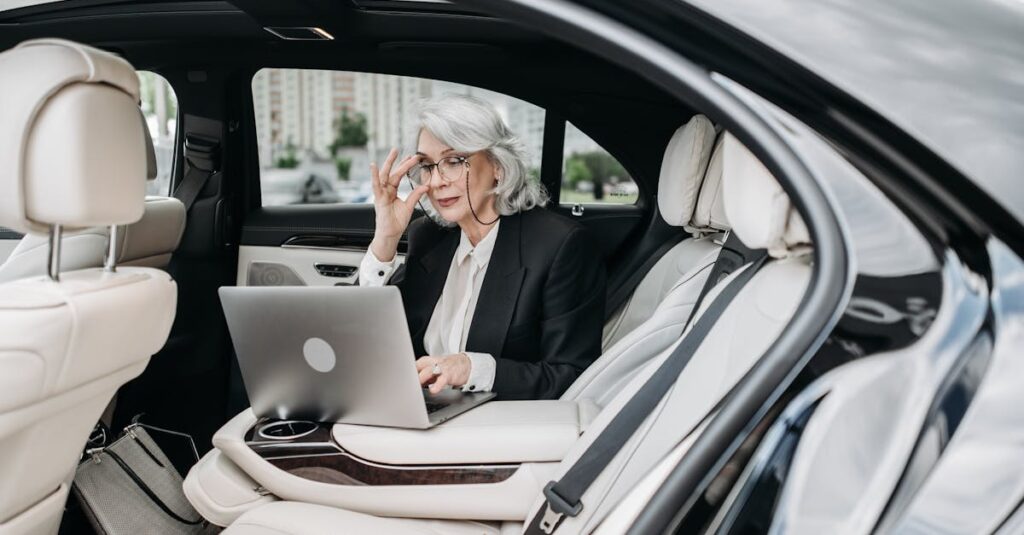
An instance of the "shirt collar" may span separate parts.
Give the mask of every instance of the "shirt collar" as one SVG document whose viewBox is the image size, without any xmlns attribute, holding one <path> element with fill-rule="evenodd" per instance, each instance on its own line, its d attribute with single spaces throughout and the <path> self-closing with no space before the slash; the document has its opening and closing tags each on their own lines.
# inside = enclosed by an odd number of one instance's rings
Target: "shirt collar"
<svg viewBox="0 0 1024 535">
<path fill-rule="evenodd" d="M 460 266 L 467 256 L 471 256 L 477 268 L 484 268 L 488 263 L 494 248 L 500 224 L 500 219 L 481 241 L 474 248 L 465 232 L 460 231 L 460 241 L 454 257 Z"/>
</svg>

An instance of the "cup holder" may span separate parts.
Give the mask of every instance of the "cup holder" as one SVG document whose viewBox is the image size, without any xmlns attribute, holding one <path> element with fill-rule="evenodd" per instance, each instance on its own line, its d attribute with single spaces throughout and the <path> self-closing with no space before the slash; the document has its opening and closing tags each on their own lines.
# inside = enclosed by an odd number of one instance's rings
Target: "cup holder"
<svg viewBox="0 0 1024 535">
<path fill-rule="evenodd" d="M 278 420 L 263 425 L 258 429 L 257 433 L 259 437 L 267 440 L 293 440 L 313 433 L 319 426 L 317 423 L 309 421 L 289 420 Z"/>
</svg>

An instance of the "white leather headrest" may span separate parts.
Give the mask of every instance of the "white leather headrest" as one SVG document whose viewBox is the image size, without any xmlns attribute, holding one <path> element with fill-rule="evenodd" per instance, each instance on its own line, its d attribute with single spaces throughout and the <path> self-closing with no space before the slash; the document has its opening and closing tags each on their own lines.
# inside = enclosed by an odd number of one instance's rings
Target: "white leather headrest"
<svg viewBox="0 0 1024 535">
<path fill-rule="evenodd" d="M 722 142 L 724 136 L 719 136 L 712 149 L 707 168 L 701 187 L 699 196 L 690 222 L 686 228 L 691 232 L 705 233 L 729 230 L 731 226 L 724 207 L 724 193 L 722 185 L 722 163 L 723 159 Z"/>
<path fill-rule="evenodd" d="M 659 177 L 658 204 L 661 216 L 669 224 L 675 226 L 691 227 L 694 215 L 715 137 L 714 126 L 708 118 L 702 115 L 696 115 L 687 123 L 676 131 L 666 147 Z"/>
<path fill-rule="evenodd" d="M 806 226 L 777 180 L 752 153 L 732 136 L 727 133 L 722 135 L 722 172 L 726 212 L 733 231 L 746 246 L 753 249 L 765 248 L 770 255 L 777 258 L 788 256 L 794 252 L 807 250 L 805 246 L 811 244 Z"/>
<path fill-rule="evenodd" d="M 131 65 L 116 56 L 90 47 L 59 39 L 40 39 L 26 42 L 0 54 L 0 219 L 0 225 L 22 232 L 46 233 L 50 225 L 60 224 L 70 228 L 132 223 L 142 216 L 147 168 L 143 126 L 138 109 L 139 89 L 138 79 Z"/>
</svg>

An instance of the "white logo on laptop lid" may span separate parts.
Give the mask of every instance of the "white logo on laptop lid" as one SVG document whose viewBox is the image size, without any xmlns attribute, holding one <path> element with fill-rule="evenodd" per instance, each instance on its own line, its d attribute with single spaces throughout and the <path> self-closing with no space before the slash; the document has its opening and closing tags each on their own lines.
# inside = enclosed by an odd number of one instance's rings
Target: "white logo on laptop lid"
<svg viewBox="0 0 1024 535">
<path fill-rule="evenodd" d="M 310 367 L 319 372 L 326 373 L 334 369 L 336 362 L 336 357 L 335 353 L 329 344 L 324 339 L 314 337 L 307 340 L 303 346 L 303 354 L 306 361 Z"/>
</svg>

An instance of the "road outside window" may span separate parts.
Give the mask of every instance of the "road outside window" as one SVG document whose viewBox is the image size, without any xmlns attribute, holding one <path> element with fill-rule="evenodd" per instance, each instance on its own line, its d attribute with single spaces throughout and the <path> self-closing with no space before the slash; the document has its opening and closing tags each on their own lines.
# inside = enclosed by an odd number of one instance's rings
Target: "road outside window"
<svg viewBox="0 0 1024 535">
<path fill-rule="evenodd" d="M 372 161 L 382 162 L 393 146 L 408 154 L 414 149 L 415 134 L 412 130 L 420 101 L 448 93 L 468 94 L 491 102 L 526 146 L 531 175 L 538 180 L 543 141 L 544 109 L 502 94 L 466 85 L 430 79 L 355 72 L 301 69 L 267 69 L 259 70 L 252 81 L 253 101 L 258 142 L 263 206 L 336 203 L 373 203 L 368 165 Z M 404 196 L 411 190 L 408 181 L 403 181 L 398 195 Z"/>
<path fill-rule="evenodd" d="M 173 163 L 175 134 L 177 123 L 177 98 L 170 84 L 161 75 L 148 71 L 137 71 L 140 82 L 141 108 L 154 143 L 157 166 L 157 178 L 147 183 L 146 195 L 156 195 L 165 196 L 170 194 L 170 177 Z"/>
<path fill-rule="evenodd" d="M 563 170 L 560 197 L 560 204 L 587 204 L 594 203 L 617 204 L 634 204 L 638 197 L 638 188 L 636 184 L 620 163 L 605 150 L 571 123 L 567 121 L 563 149 Z"/>
</svg>

